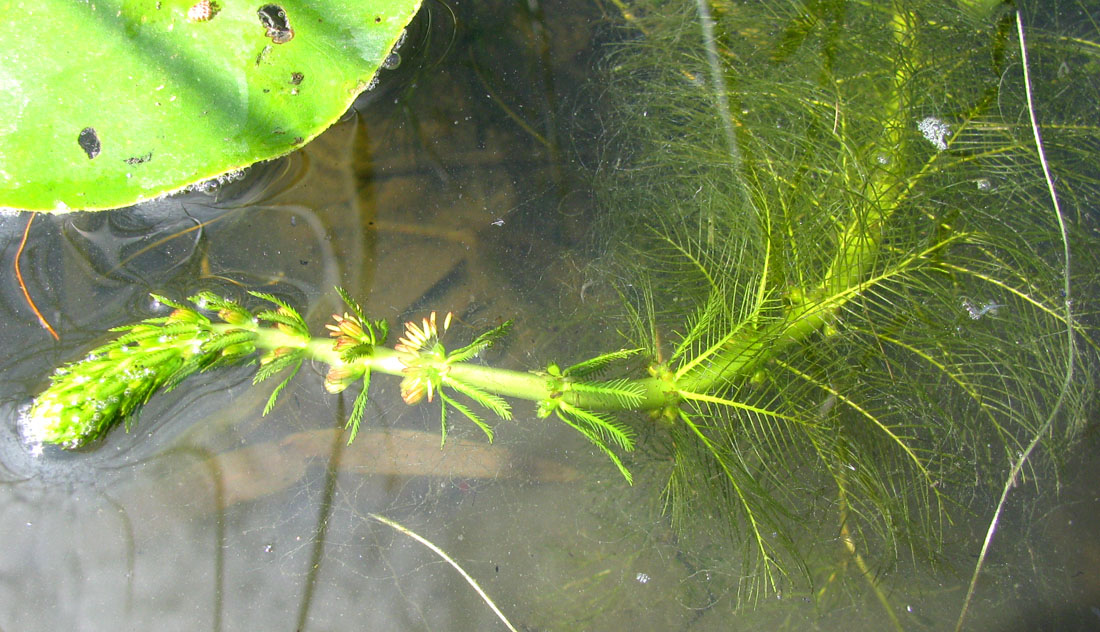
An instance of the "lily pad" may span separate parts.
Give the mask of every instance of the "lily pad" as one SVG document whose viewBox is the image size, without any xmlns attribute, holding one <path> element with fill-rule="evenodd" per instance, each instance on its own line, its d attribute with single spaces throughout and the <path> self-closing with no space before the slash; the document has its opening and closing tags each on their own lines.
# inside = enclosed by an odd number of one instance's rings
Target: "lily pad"
<svg viewBox="0 0 1100 632">
<path fill-rule="evenodd" d="M 0 207 L 51 212 L 116 208 L 152 198 L 291 152 L 322 132 L 343 114 L 358 94 L 367 88 L 420 6 L 419 0 L 107 0 L 16 2 L 0 0 L 5 20 L 0 25 Z"/>
</svg>

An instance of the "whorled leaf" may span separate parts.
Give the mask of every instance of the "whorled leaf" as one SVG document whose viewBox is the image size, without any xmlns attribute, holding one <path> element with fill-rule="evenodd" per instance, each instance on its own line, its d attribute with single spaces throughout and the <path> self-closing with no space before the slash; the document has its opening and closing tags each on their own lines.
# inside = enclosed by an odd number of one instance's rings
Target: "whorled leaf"
<svg viewBox="0 0 1100 632">
<path fill-rule="evenodd" d="M 218 333 L 204 316 L 181 305 L 161 300 L 167 304 L 179 307 L 171 316 L 148 319 L 125 329 L 119 337 L 93 350 L 83 359 L 60 368 L 51 376 L 50 386 L 36 397 L 25 421 L 26 432 L 32 440 L 74 448 L 98 439 L 124 419 L 128 424 L 131 417 L 157 391 L 171 388 L 193 373 L 222 364 L 241 361 L 252 353 L 251 340 L 254 334 L 237 330 Z M 222 342 L 223 337 L 233 338 L 228 344 Z"/>
</svg>

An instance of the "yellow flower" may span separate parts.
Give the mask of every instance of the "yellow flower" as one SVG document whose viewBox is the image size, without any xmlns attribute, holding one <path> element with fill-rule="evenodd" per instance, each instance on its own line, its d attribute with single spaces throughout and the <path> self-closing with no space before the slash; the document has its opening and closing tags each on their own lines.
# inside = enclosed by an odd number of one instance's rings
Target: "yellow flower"
<svg viewBox="0 0 1100 632">
<path fill-rule="evenodd" d="M 441 379 L 448 369 L 445 352 L 439 342 L 440 336 L 448 330 L 453 314 L 448 312 L 444 319 L 442 332 L 438 325 L 436 312 L 431 312 L 428 318 L 423 318 L 420 324 L 410 321 L 406 323 L 404 335 L 393 349 L 403 354 L 399 360 L 405 367 L 404 372 L 406 376 L 401 383 L 401 394 L 404 401 L 410 405 L 418 403 L 426 397 L 429 402 L 433 400 L 435 390 L 439 387 Z"/>
<path fill-rule="evenodd" d="M 405 334 L 395 346 L 395 350 L 410 353 L 416 353 L 433 346 L 428 343 L 433 341 L 437 342 L 442 334 L 438 330 L 436 312 L 432 311 L 429 318 L 423 318 L 421 327 L 411 321 L 406 322 Z M 448 330 L 454 313 L 448 312 L 444 319 L 443 334 Z"/>
<path fill-rule="evenodd" d="M 336 321 L 337 325 L 327 324 L 324 326 L 330 330 L 330 336 L 335 337 L 345 336 L 356 341 L 365 341 L 366 336 L 357 318 L 346 313 L 342 315 L 333 314 L 332 318 Z"/>
</svg>

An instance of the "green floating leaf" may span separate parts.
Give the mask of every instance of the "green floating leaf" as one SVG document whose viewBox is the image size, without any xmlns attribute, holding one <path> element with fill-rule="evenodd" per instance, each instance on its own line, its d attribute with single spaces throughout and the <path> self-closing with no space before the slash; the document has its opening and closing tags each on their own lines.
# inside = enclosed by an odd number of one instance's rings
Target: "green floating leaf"
<svg viewBox="0 0 1100 632">
<path fill-rule="evenodd" d="M 358 94 L 365 90 L 419 8 L 420 0 L 283 0 L 244 2 L 224 0 L 97 0 L 93 2 L 49 1 L 6 5 L 0 37 L 0 206 L 39 211 L 96 210 L 125 206 L 233 172 L 254 163 L 287 154 L 318 135 L 344 113 Z"/>
</svg>

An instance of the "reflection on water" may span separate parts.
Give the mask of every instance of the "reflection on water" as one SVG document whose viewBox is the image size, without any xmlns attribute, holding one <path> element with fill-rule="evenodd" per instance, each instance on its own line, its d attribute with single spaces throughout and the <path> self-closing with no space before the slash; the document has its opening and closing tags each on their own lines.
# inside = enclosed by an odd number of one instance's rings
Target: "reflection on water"
<svg viewBox="0 0 1100 632">
<path fill-rule="evenodd" d="M 337 306 L 333 285 L 346 287 L 376 317 L 397 321 L 432 308 L 458 314 L 458 336 L 516 317 L 518 330 L 493 362 L 528 369 L 592 341 L 599 350 L 620 341 L 599 319 L 600 305 L 616 303 L 607 281 L 590 274 L 579 246 L 585 236 L 587 194 L 567 176 L 589 150 L 571 145 L 590 122 L 562 120 L 586 115 L 576 88 L 584 83 L 597 22 L 591 6 L 537 10 L 513 4 L 452 18 L 451 9 L 433 4 L 402 52 L 405 61 L 339 125 L 297 155 L 252 169 L 244 179 L 207 193 L 193 193 L 119 212 L 37 219 L 23 263 L 29 290 L 63 339 L 56 344 L 38 328 L 10 274 L 0 288 L 0 348 L 5 366 L 0 391 L 0 629 L 451 630 L 501 629 L 492 612 L 446 564 L 415 542 L 366 517 L 375 512 L 399 520 L 452 554 L 521 629 L 728 630 L 739 577 L 685 555 L 661 510 L 660 483 L 645 479 L 630 489 L 581 438 L 528 416 L 498 425 L 496 442 L 488 446 L 477 429 L 453 428 L 441 453 L 436 408 L 401 405 L 396 382 L 376 378 L 364 430 L 350 448 L 343 443 L 344 400 L 323 394 L 321 367 L 306 367 L 268 418 L 259 416 L 271 387 L 252 388 L 247 368 L 194 377 L 176 393 L 152 399 L 130 433 L 115 432 L 93 450 L 68 454 L 51 448 L 36 457 L 18 436 L 17 417 L 54 366 L 78 356 L 110 327 L 157 313 L 148 291 L 179 298 L 204 288 L 243 298 L 247 289 L 274 293 L 298 305 L 316 331 Z M 1078 504 L 1050 503 L 1040 531 L 1016 524 L 1022 547 L 994 565 L 1001 599 L 1033 589 L 1030 577 L 1069 576 L 1042 584 L 1045 596 L 1069 585 L 1074 603 L 1087 603 L 1100 589 L 1094 530 L 1070 527 L 1095 519 L 1098 500 L 1083 493 Z M 754 629 L 881 629 L 881 612 L 867 594 L 817 603 L 802 595 L 776 599 L 741 620 Z M 911 629 L 941 629 L 945 603 L 959 603 L 963 581 L 899 568 Z M 24 217 L 0 216 L 5 268 L 9 270 Z M 1053 561 L 1035 549 L 1048 543 L 1059 553 Z"/>
<path fill-rule="evenodd" d="M 508 532 L 521 521 L 540 523 L 546 515 L 509 519 L 535 505 L 559 515 L 563 491 L 581 484 L 578 468 L 565 449 L 544 449 L 538 429 L 500 429 L 496 446 L 456 427 L 440 452 L 437 412 L 405 408 L 394 384 L 377 379 L 366 426 L 353 446 L 344 446 L 343 403 L 322 393 L 320 368 L 307 367 L 268 418 L 259 417 L 270 388 L 250 388 L 250 370 L 232 369 L 195 377 L 174 394 L 155 398 L 144 407 L 131 433 L 115 432 L 91 450 L 73 453 L 24 445 L 17 419 L 54 365 L 76 358 L 115 325 L 160 313 L 149 292 L 179 298 L 205 288 L 243 299 L 247 290 L 271 292 L 295 304 L 317 330 L 337 306 L 333 286 L 345 286 L 375 316 L 396 320 L 427 308 L 453 310 L 468 331 L 547 307 L 562 290 L 556 276 L 526 287 L 576 232 L 577 212 L 563 215 L 558 205 L 571 191 L 558 166 L 550 76 L 557 71 L 522 32 L 508 34 L 513 23 L 539 26 L 541 17 L 522 12 L 491 12 L 456 31 L 449 11 L 435 6 L 403 51 L 406 60 L 340 124 L 297 155 L 252 169 L 239 181 L 117 212 L 37 218 L 22 263 L 29 291 L 63 338 L 55 344 L 38 329 L 12 278 L 3 285 L 3 357 L 0 513 L 0 629 L 28 630 L 83 629 L 477 629 L 500 624 L 457 575 L 422 547 L 365 516 L 377 511 L 403 522 L 451 552 L 487 585 L 533 567 L 527 555 L 504 540 L 477 553 L 467 548 L 489 521 Z M 543 142 L 531 146 L 529 132 L 484 97 L 489 89 L 538 126 Z M 9 270 L 24 217 L 3 216 L 4 264 Z M 496 48 L 528 47 L 506 65 L 494 68 Z M 439 73 L 437 64 L 453 65 L 462 72 Z M 574 48 L 587 30 L 567 39 Z M 490 43 L 470 48 L 478 36 Z"/>
</svg>

